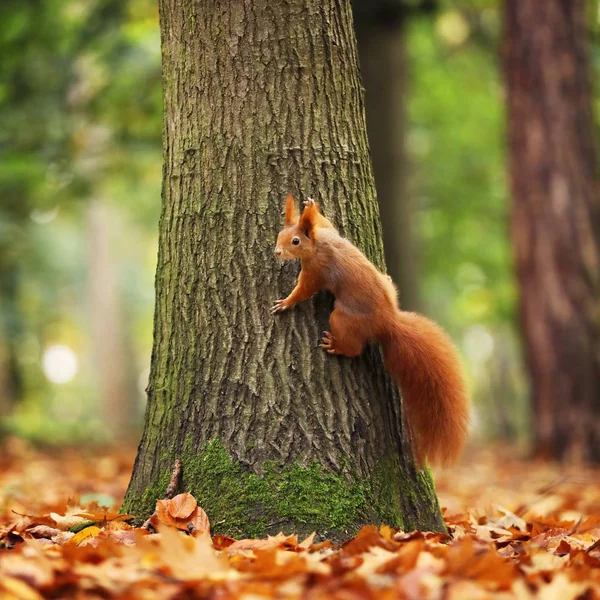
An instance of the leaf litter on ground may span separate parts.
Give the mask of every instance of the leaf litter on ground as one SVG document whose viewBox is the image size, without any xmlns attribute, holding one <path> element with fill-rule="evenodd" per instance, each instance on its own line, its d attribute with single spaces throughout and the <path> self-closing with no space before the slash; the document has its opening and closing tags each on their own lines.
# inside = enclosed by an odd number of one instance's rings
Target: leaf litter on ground
<svg viewBox="0 0 600 600">
<path fill-rule="evenodd" d="M 356 536 L 340 546 L 318 538 L 318 532 L 301 541 L 292 531 L 260 539 L 235 539 L 221 534 L 211 535 L 208 516 L 190 492 L 159 500 L 148 528 L 133 528 L 127 515 L 118 514 L 134 460 L 134 449 L 40 452 L 15 439 L 9 439 L 0 458 L 0 600 L 82 597 L 91 598 L 231 598 L 386 599 L 391 598 L 460 600 L 474 598 L 584 600 L 600 599 L 600 481 L 598 470 L 521 460 L 501 448 L 478 450 L 457 467 L 436 474 L 437 487 L 449 534 L 398 530 L 385 525 L 365 525 Z"/>
</svg>

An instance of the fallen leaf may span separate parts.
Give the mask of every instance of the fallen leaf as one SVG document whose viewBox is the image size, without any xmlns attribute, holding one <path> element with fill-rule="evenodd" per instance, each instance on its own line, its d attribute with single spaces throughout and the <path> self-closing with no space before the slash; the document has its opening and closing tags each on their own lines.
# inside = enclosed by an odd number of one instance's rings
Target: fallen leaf
<svg viewBox="0 0 600 600">
<path fill-rule="evenodd" d="M 160 527 L 160 540 L 159 545 L 161 550 L 160 559 L 168 568 L 170 574 L 180 580 L 196 580 L 204 578 L 215 579 L 235 579 L 238 574 L 234 571 L 228 570 L 226 562 L 216 554 L 212 547 L 212 543 L 208 534 L 196 537 L 187 536 L 169 527 Z"/>
<path fill-rule="evenodd" d="M 65 543 L 79 545 L 92 538 L 96 537 L 101 531 L 100 527 L 94 526 L 90 526 L 75 534 Z"/>
<path fill-rule="evenodd" d="M 46 525 L 38 525 L 27 530 L 27 534 L 28 533 L 37 538 L 51 538 L 61 533 L 62 530 L 55 528 L 50 527 Z"/>
<path fill-rule="evenodd" d="M 157 500 L 155 513 L 151 518 L 152 525 L 157 529 L 159 523 L 198 535 L 210 531 L 210 524 L 206 512 L 199 506 L 194 498 L 191 494 L 180 494 L 172 500 L 169 499 Z M 184 517 L 173 516 L 183 514 L 187 515 Z M 172 504 L 175 499 L 177 499 L 176 503 Z"/>
<path fill-rule="evenodd" d="M 169 500 L 160 501 L 166 503 L 169 514 L 175 519 L 186 519 L 190 517 L 198 505 L 196 499 L 189 493 L 182 493 Z"/>
<path fill-rule="evenodd" d="M 545 600 L 574 600 L 582 598 L 589 585 L 582 582 L 571 582 L 568 577 L 562 573 L 558 573 L 548 585 L 543 585 L 539 590 L 539 597 Z"/>
<path fill-rule="evenodd" d="M 43 600 L 42 596 L 25 582 L 14 577 L 7 576 L 0 579 L 0 598 L 3 600 Z"/>
<path fill-rule="evenodd" d="M 206 533 L 210 533 L 210 525 L 208 517 L 206 513 L 202 508 L 198 506 L 193 512 L 188 523 L 194 528 L 193 535 L 198 535 Z M 189 524 L 187 527 L 189 528 Z"/>
<path fill-rule="evenodd" d="M 86 521 L 91 520 L 89 515 L 80 507 L 76 501 L 70 498 L 67 504 L 67 508 L 64 514 L 52 512 L 48 515 L 60 530 L 66 530 L 71 528 Z"/>
</svg>

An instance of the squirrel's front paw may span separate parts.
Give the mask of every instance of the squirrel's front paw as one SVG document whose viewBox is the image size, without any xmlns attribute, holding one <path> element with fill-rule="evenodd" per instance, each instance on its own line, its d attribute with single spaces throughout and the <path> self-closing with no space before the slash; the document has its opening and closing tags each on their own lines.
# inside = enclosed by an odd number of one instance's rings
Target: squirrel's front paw
<svg viewBox="0 0 600 600">
<path fill-rule="evenodd" d="M 275 314 L 287 310 L 288 306 L 287 307 L 285 299 L 280 299 L 275 302 L 271 309 L 271 314 Z"/>
<path fill-rule="evenodd" d="M 331 333 L 325 330 L 323 333 L 322 344 L 321 342 L 320 347 L 326 350 L 330 354 L 338 354 L 334 346 L 334 339 Z"/>
<path fill-rule="evenodd" d="M 315 200 L 311 198 L 309 198 L 305 201 L 303 201 L 303 203 L 304 207 L 308 207 L 313 205 L 315 204 Z"/>
</svg>

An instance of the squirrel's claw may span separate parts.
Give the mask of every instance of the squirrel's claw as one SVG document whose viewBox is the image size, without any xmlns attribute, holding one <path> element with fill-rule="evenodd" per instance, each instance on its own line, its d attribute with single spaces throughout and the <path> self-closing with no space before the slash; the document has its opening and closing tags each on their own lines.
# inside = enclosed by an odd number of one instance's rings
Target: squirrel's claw
<svg viewBox="0 0 600 600">
<path fill-rule="evenodd" d="M 281 299 L 276 301 L 270 310 L 271 314 L 275 314 L 287 310 L 287 306 L 285 304 L 285 299 Z"/>
<path fill-rule="evenodd" d="M 311 198 L 309 198 L 305 201 L 303 201 L 303 205 L 304 207 L 308 207 L 313 205 L 315 204 L 315 200 Z"/>
<path fill-rule="evenodd" d="M 330 354 L 337 354 L 337 352 L 333 346 L 334 342 L 334 339 L 331 333 L 327 331 L 324 331 L 323 334 L 322 342 L 319 346 L 324 349 Z"/>
</svg>

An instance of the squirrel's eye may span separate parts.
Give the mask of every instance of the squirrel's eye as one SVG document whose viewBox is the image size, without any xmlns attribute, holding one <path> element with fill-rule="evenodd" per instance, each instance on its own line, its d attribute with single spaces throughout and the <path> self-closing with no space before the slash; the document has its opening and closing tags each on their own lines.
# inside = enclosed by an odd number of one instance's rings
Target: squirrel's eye
<svg viewBox="0 0 600 600">
<path fill-rule="evenodd" d="M 292 244 L 295 245 L 299 245 L 300 243 L 300 239 L 298 237 L 294 237 L 292 240 Z"/>
</svg>

